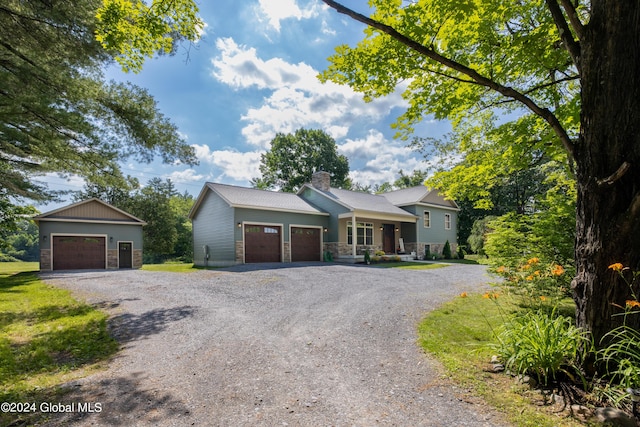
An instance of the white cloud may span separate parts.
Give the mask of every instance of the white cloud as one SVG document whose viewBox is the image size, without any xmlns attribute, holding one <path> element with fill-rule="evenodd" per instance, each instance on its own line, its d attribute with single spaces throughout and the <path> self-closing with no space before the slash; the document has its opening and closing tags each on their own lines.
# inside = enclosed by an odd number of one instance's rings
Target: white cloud
<svg viewBox="0 0 640 427">
<path fill-rule="evenodd" d="M 260 176 L 259 167 L 262 152 L 240 152 L 233 150 L 219 150 L 211 151 L 209 147 L 205 145 L 193 145 L 197 157 L 201 163 L 205 163 L 215 167 L 209 175 L 217 181 L 222 181 L 231 180 L 239 182 L 245 182 Z"/>
<path fill-rule="evenodd" d="M 262 99 L 262 105 L 250 109 L 240 118 L 248 124 L 241 130 L 248 143 L 265 150 L 277 132 L 290 133 L 300 128 L 318 128 L 332 132 L 335 138 L 345 137 L 352 125 L 357 122 L 379 120 L 387 116 L 392 108 L 407 105 L 398 92 L 390 96 L 367 103 L 362 100 L 362 96 L 347 86 L 338 85 L 331 82 L 323 84 L 317 79 L 318 71 L 306 63 L 291 64 L 280 58 L 262 59 L 254 48 L 238 45 L 232 38 L 223 38 L 215 42 L 221 54 L 212 60 L 214 70 L 212 74 L 218 81 L 237 89 L 257 89 L 270 91 L 270 94 Z"/>
<path fill-rule="evenodd" d="M 207 176 L 202 174 L 199 174 L 193 169 L 190 168 L 182 171 L 175 171 L 170 174 L 166 177 L 175 183 L 191 183 L 196 182 L 200 183 L 209 179 Z"/>
<path fill-rule="evenodd" d="M 380 132 L 372 130 L 362 139 L 347 139 L 344 144 L 339 145 L 338 151 L 349 158 L 351 168 L 350 177 L 354 182 L 364 185 L 372 185 L 395 181 L 399 177 L 398 173 L 401 169 L 407 174 L 417 169 L 422 170 L 428 169 L 429 163 L 423 159 L 421 155 L 406 146 L 404 142 L 386 139 Z M 353 168 L 354 163 L 358 164 L 358 168 Z"/>
<path fill-rule="evenodd" d="M 298 6 L 296 0 L 259 0 L 259 4 L 257 14 L 260 17 L 265 16 L 270 26 L 279 32 L 281 27 L 281 21 L 288 19 L 295 19 L 299 20 L 312 18 L 317 16 L 319 10 L 317 4 L 314 2 L 309 3 L 307 6 L 302 8 Z"/>
</svg>

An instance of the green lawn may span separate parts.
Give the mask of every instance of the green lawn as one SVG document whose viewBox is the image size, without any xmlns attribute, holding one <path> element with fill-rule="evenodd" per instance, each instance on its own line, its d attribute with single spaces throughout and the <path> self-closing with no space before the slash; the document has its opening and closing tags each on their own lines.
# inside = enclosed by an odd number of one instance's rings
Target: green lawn
<svg viewBox="0 0 640 427">
<path fill-rule="evenodd" d="M 39 271 L 39 262 L 0 262 L 0 277 L 17 273 L 24 272 Z"/>
<path fill-rule="evenodd" d="M 59 394 L 58 386 L 73 379 L 84 376 L 99 368 L 99 362 L 105 361 L 118 350 L 118 343 L 107 333 L 107 315 L 89 305 L 79 302 L 72 298 L 69 292 L 45 284 L 30 270 L 37 269 L 37 263 L 0 263 L 0 402 L 46 401 Z M 34 419 L 15 414 L 0 414 L 0 425 L 21 425 L 33 423 Z"/>
<path fill-rule="evenodd" d="M 372 264 L 373 267 L 380 268 L 386 268 L 409 269 L 416 270 L 435 269 L 447 267 L 447 264 L 434 263 L 414 262 L 406 262 L 400 261 L 398 262 L 387 262 L 376 264 Z"/>
<path fill-rule="evenodd" d="M 491 344 L 495 342 L 494 332 L 518 306 L 500 296 L 496 299 L 487 298 L 480 295 L 465 295 L 458 297 L 427 315 L 419 326 L 419 344 L 443 363 L 450 378 L 502 412 L 510 422 L 519 427 L 545 427 L 578 426 L 583 424 L 562 415 L 554 414 L 538 402 L 533 403 L 532 399 L 536 395 L 526 387 L 518 384 L 514 379 L 507 375 L 487 372 L 492 354 Z"/>
<path fill-rule="evenodd" d="M 186 273 L 198 271 L 199 267 L 195 267 L 193 263 L 165 263 L 163 264 L 144 264 L 141 270 L 152 271 L 172 272 L 179 273 Z"/>
</svg>

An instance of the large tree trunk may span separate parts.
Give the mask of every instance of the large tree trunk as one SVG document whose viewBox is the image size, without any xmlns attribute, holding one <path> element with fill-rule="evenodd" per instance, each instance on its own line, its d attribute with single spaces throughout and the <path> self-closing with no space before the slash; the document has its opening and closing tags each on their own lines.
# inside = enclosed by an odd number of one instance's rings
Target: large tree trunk
<svg viewBox="0 0 640 427">
<path fill-rule="evenodd" d="M 591 332 L 597 347 L 603 346 L 607 340 L 601 341 L 605 334 L 623 322 L 625 316 L 614 316 L 624 311 L 625 301 L 631 299 L 630 287 L 608 266 L 618 262 L 635 270 L 640 269 L 640 3 L 636 0 L 593 0 L 591 21 L 586 28 L 582 42 L 582 103 L 581 132 L 574 156 L 576 164 L 578 188 L 576 253 L 577 275 L 572 284 L 577 310 L 577 324 Z M 627 324 L 640 328 L 640 314 L 627 317 Z M 640 283 L 635 283 L 635 291 L 637 296 Z"/>
</svg>

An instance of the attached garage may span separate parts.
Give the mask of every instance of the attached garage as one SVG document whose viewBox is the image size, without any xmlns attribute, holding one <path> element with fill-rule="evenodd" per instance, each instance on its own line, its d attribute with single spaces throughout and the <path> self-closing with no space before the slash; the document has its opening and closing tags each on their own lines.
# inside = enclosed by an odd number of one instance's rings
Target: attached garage
<svg viewBox="0 0 640 427">
<path fill-rule="evenodd" d="M 142 266 L 142 228 L 145 222 L 98 199 L 94 198 L 33 217 L 39 226 L 40 252 L 40 267 L 41 271 L 59 270 L 138 268 Z"/>
<path fill-rule="evenodd" d="M 291 262 L 304 261 L 318 261 L 322 259 L 322 241 L 321 237 L 322 230 L 321 228 L 299 227 L 291 227 L 291 232 L 290 236 L 291 244 Z"/>
<path fill-rule="evenodd" d="M 276 192 L 208 182 L 203 188 L 189 215 L 193 225 L 194 265 L 203 267 L 228 266 L 245 263 L 286 263 L 294 261 L 321 261 L 323 240 L 329 225 L 330 214 L 320 210 L 293 193 Z"/>
<path fill-rule="evenodd" d="M 266 225 L 257 225 L 247 224 L 245 227 L 245 263 L 280 262 L 282 261 L 281 249 L 282 245 L 282 235 L 280 226 Z"/>
</svg>

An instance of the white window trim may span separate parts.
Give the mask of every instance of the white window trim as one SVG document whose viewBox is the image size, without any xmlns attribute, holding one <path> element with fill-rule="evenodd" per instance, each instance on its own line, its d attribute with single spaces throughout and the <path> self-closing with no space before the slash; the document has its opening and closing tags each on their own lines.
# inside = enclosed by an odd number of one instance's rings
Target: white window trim
<svg viewBox="0 0 640 427">
<path fill-rule="evenodd" d="M 445 214 L 444 217 L 444 225 L 446 230 L 450 230 L 451 229 L 451 225 L 452 219 L 451 214 Z"/>
<path fill-rule="evenodd" d="M 361 243 L 357 243 L 357 239 L 358 235 L 357 233 L 358 229 L 364 229 L 363 238 L 363 245 L 374 245 L 374 224 L 372 223 L 361 221 L 356 221 L 356 236 L 355 234 L 356 240 L 356 245 Z M 352 221 L 347 221 L 347 243 L 352 246 L 353 243 L 353 232 Z M 366 230 L 371 228 L 371 242 L 367 244 L 367 237 Z M 352 229 L 351 238 L 351 242 L 349 242 L 349 229 Z M 361 224 L 364 226 L 359 226 Z"/>
<path fill-rule="evenodd" d="M 424 210 L 423 213 L 423 227 L 426 228 L 431 228 L 431 220 L 430 211 L 426 210 Z M 429 220 L 428 225 L 425 225 L 427 216 L 428 216 Z"/>
</svg>

